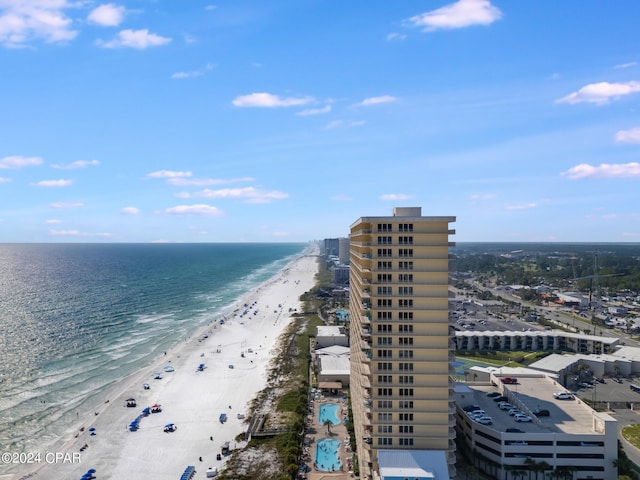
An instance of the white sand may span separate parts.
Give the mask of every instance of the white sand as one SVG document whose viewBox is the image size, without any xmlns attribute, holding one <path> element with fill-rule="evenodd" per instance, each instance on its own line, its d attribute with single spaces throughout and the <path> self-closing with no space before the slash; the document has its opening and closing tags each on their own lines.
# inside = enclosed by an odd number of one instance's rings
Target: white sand
<svg viewBox="0 0 640 480">
<path fill-rule="evenodd" d="M 73 434 L 53 451 L 70 454 L 51 463 L 56 458 L 41 451 L 40 467 L 34 471 L 36 479 L 79 479 L 90 468 L 96 469 L 96 479 L 133 480 L 148 478 L 156 480 L 179 480 L 188 464 L 196 467 L 195 479 L 204 479 L 208 467 L 223 468 L 225 460 L 217 461 L 216 456 L 224 442 L 230 441 L 232 448 L 236 446 L 235 438 L 247 429 L 247 424 L 237 418 L 238 413 L 247 413 L 249 404 L 266 385 L 268 369 L 280 336 L 290 323 L 292 312 L 301 311 L 300 296 L 314 285 L 317 261 L 315 256 L 304 256 L 290 264 L 276 276 L 239 301 L 236 312 L 226 315 L 227 322 L 210 326 L 158 360 L 155 365 L 142 369 L 138 374 L 129 377 L 110 395 L 109 402 L 96 407 L 97 416 L 80 420 L 85 430 L 75 438 Z M 162 412 L 141 418 L 139 431 L 129 432 L 128 425 L 146 407 L 155 403 L 162 404 Z M 125 408 L 125 398 L 136 398 L 137 408 Z M 164 433 L 164 426 L 170 423 L 178 425 L 176 432 Z M 153 380 L 152 373 L 162 371 L 163 380 Z M 162 368 L 171 364 L 176 371 L 166 374 Z M 245 303 L 250 306 L 248 315 L 240 317 Z M 228 419 L 223 425 L 219 420 L 220 413 L 227 413 Z M 195 371 L 201 362 L 207 366 L 203 372 Z M 150 390 L 142 389 L 145 382 L 150 384 Z M 95 427 L 95 436 L 87 430 Z M 89 447 L 80 452 L 85 443 Z"/>
</svg>

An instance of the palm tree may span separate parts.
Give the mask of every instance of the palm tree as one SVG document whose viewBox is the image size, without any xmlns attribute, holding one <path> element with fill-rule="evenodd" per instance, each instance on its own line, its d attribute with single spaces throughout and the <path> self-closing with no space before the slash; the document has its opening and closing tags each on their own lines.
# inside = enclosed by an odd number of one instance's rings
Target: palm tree
<svg viewBox="0 0 640 480">
<path fill-rule="evenodd" d="M 327 432 L 330 436 L 331 432 L 330 427 L 331 427 L 332 423 L 332 421 L 328 419 L 324 421 L 323 426 L 324 424 L 327 428 Z"/>
</svg>

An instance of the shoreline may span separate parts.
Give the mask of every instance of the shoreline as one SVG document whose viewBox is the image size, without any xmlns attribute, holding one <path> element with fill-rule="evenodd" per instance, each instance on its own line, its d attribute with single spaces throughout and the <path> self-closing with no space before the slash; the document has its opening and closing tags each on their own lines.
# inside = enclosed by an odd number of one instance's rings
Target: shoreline
<svg viewBox="0 0 640 480">
<path fill-rule="evenodd" d="M 198 473 L 195 478 L 204 478 L 203 473 L 209 465 L 222 469 L 224 461 L 214 460 L 223 442 L 231 441 L 233 447 L 236 436 L 246 430 L 245 419 L 237 419 L 238 412 L 245 415 L 250 403 L 266 384 L 268 369 L 282 333 L 291 320 L 291 313 L 299 311 L 301 305 L 300 296 L 315 285 L 315 274 L 318 270 L 315 250 L 305 249 L 272 277 L 243 295 L 227 308 L 221 322 L 217 320 L 197 330 L 189 337 L 135 372 L 123 377 L 108 393 L 104 403 L 96 405 L 94 415 L 83 418 L 47 452 L 39 452 L 40 460 L 31 465 L 23 465 L 15 472 L 0 476 L 3 480 L 16 480 L 30 478 L 79 478 L 90 468 L 96 468 L 98 478 L 136 478 L 151 474 L 156 478 L 177 479 L 188 465 L 194 465 Z M 141 418 L 139 431 L 130 432 L 126 426 L 142 409 L 154 403 L 161 403 L 164 411 Z M 124 408 L 124 399 L 136 397 L 137 408 Z M 163 432 L 163 426 L 174 422 L 179 429 L 169 434 Z M 227 413 L 228 421 L 222 425 L 217 418 L 223 412 Z M 152 372 L 162 372 L 163 380 L 153 380 Z M 199 362 L 207 366 L 201 373 L 196 371 Z M 170 365 L 175 368 L 175 372 L 165 372 L 163 367 Z M 44 456 L 55 453 L 56 461 L 50 461 Z M 244 305 L 250 306 L 249 312 L 243 316 Z M 150 385 L 149 391 L 142 388 L 143 382 Z M 89 428 L 95 428 L 95 435 L 89 434 Z"/>
</svg>

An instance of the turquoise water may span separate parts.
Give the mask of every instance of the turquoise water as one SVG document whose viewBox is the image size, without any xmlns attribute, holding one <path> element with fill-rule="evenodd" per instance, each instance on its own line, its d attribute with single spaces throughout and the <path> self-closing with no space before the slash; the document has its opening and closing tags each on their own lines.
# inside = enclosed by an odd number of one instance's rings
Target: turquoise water
<svg viewBox="0 0 640 480">
<path fill-rule="evenodd" d="M 340 421 L 338 414 L 339 405 L 335 404 L 321 404 L 319 411 L 319 424 L 323 425 L 327 419 L 332 422 L 332 425 L 339 425 Z"/>
<path fill-rule="evenodd" d="M 0 244 L 0 444 L 6 452 L 36 451 L 55 440 L 84 413 L 91 410 L 120 379 L 146 365 L 200 329 L 225 315 L 239 298 L 273 276 L 306 248 L 305 244 Z"/>
<path fill-rule="evenodd" d="M 341 466 L 340 460 L 338 454 L 338 450 L 340 445 L 340 441 L 332 439 L 321 439 L 317 441 L 316 454 L 316 468 L 322 471 L 338 471 Z"/>
</svg>

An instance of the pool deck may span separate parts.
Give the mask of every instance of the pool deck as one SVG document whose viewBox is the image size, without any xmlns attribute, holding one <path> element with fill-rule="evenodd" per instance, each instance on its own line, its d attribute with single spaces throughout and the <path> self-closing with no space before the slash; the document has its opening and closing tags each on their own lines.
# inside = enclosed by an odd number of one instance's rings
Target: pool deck
<svg viewBox="0 0 640 480">
<path fill-rule="evenodd" d="M 349 470 L 350 461 L 353 456 L 349 443 L 349 436 L 345 425 L 342 421 L 337 425 L 330 426 L 330 433 L 327 433 L 327 427 L 320 424 L 318 420 L 320 405 L 327 403 L 333 403 L 337 404 L 341 407 L 338 411 L 339 418 L 342 420 L 347 414 L 348 405 L 346 400 L 342 400 L 342 394 L 335 396 L 325 396 L 320 394 L 310 402 L 308 415 L 306 421 L 306 426 L 304 439 L 305 461 L 310 470 L 305 476 L 299 477 L 311 480 L 349 480 L 355 478 L 353 472 Z M 318 440 L 329 438 L 341 441 L 338 454 L 342 466 L 340 470 L 333 472 L 321 471 L 315 467 L 316 450 Z"/>
</svg>

